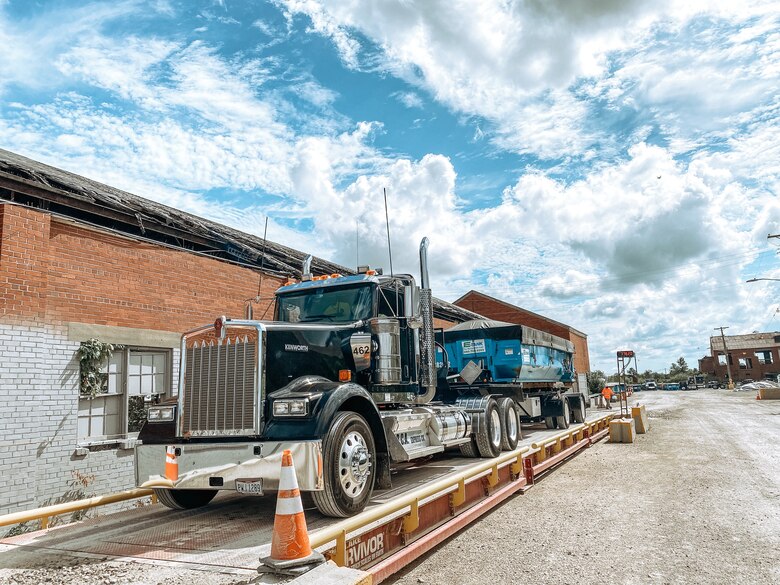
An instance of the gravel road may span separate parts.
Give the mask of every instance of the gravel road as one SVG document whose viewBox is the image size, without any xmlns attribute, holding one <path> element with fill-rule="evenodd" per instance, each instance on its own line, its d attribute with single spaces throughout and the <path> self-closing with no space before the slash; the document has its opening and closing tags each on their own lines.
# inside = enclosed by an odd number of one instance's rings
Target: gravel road
<svg viewBox="0 0 780 585">
<path fill-rule="evenodd" d="M 648 392 L 635 394 L 633 400 L 647 405 L 652 429 L 633 444 L 598 443 L 546 477 L 524 495 L 519 494 L 387 582 L 397 585 L 530 583 L 539 584 L 593 583 L 634 584 L 775 584 L 780 583 L 780 401 L 756 401 L 754 392 L 737 393 L 724 390 L 702 390 L 686 392 Z"/>
</svg>

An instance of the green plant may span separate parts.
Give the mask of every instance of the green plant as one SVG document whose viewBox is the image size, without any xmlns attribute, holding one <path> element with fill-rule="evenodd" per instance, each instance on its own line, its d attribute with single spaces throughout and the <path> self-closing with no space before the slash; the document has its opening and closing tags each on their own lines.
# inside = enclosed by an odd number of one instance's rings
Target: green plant
<svg viewBox="0 0 780 585">
<path fill-rule="evenodd" d="M 107 374 L 101 372 L 101 368 L 111 356 L 114 350 L 114 346 L 91 337 L 88 341 L 82 342 L 79 348 L 78 353 L 80 361 L 80 390 L 82 395 L 91 396 L 95 396 L 107 390 Z"/>
</svg>

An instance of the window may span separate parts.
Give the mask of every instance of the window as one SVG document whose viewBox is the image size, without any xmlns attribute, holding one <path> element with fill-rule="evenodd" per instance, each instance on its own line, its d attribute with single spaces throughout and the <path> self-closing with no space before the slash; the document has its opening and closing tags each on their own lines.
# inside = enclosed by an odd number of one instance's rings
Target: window
<svg viewBox="0 0 780 585">
<path fill-rule="evenodd" d="M 747 357 L 742 357 L 744 358 L 739 358 L 738 363 L 739 361 L 739 369 L 752 369 L 752 359 Z"/>
<path fill-rule="evenodd" d="M 372 288 L 364 285 L 355 287 L 314 288 L 293 293 L 282 295 L 277 299 L 278 306 L 277 315 L 277 320 L 289 322 L 312 322 L 325 321 L 347 323 L 371 317 L 372 303 Z"/>
<path fill-rule="evenodd" d="M 718 354 L 717 358 L 718 360 L 718 365 L 723 366 L 727 365 L 726 364 L 726 356 L 723 354 Z M 733 364 L 730 353 L 728 357 L 728 361 L 730 365 Z"/>
<path fill-rule="evenodd" d="M 154 397 L 163 397 L 168 394 L 171 382 L 171 352 L 167 350 L 151 350 L 126 348 L 115 351 L 103 369 L 107 377 L 107 386 L 105 392 L 94 397 L 80 397 L 78 416 L 78 443 L 84 444 L 115 441 L 120 439 L 136 437 L 149 404 Z"/>
<path fill-rule="evenodd" d="M 755 351 L 755 356 L 759 364 L 765 365 L 773 363 L 771 350 L 761 350 L 756 352 Z"/>
<path fill-rule="evenodd" d="M 404 296 L 403 291 L 388 287 L 381 287 L 379 290 L 379 295 L 378 316 L 399 317 L 404 315 Z"/>
</svg>

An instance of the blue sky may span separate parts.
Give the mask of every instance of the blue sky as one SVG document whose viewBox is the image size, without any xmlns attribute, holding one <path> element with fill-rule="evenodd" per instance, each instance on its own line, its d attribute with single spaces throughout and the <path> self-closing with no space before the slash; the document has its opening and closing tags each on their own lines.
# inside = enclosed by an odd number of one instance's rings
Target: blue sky
<svg viewBox="0 0 780 585">
<path fill-rule="evenodd" d="M 315 0 L 229 1 L 118 0 L 103 2 L 0 0 L 0 147 L 259 235 L 268 216 L 270 239 L 353 266 L 358 232 L 360 262 L 387 266 L 382 189 L 387 188 L 395 269 L 415 272 L 419 238 L 429 236 L 434 294 L 451 301 L 473 288 L 570 324 L 588 334 L 593 368 L 614 370 L 616 349 L 635 349 L 641 368 L 662 369 L 683 355 L 692 366 L 706 352 L 714 326 L 727 325 L 731 334 L 780 329 L 778 282 L 744 283 L 752 277 L 780 278 L 776 239 L 766 237 L 780 232 L 778 113 L 780 109 L 780 12 L 776 3 L 759 1 L 599 1 Z"/>
</svg>

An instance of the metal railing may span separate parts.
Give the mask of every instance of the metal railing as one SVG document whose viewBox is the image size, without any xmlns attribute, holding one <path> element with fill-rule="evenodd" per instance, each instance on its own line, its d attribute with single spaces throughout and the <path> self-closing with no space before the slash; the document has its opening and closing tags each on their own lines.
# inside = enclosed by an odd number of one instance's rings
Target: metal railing
<svg viewBox="0 0 780 585">
<path fill-rule="evenodd" d="M 148 496 L 152 496 L 152 503 L 157 502 L 153 490 L 136 488 L 113 494 L 93 497 L 39 508 L 27 511 L 13 513 L 0 516 L 0 526 L 19 524 L 36 520 L 41 520 L 41 529 L 46 529 L 49 525 L 50 518 L 64 514 L 71 513 L 96 507 Z"/>
</svg>

